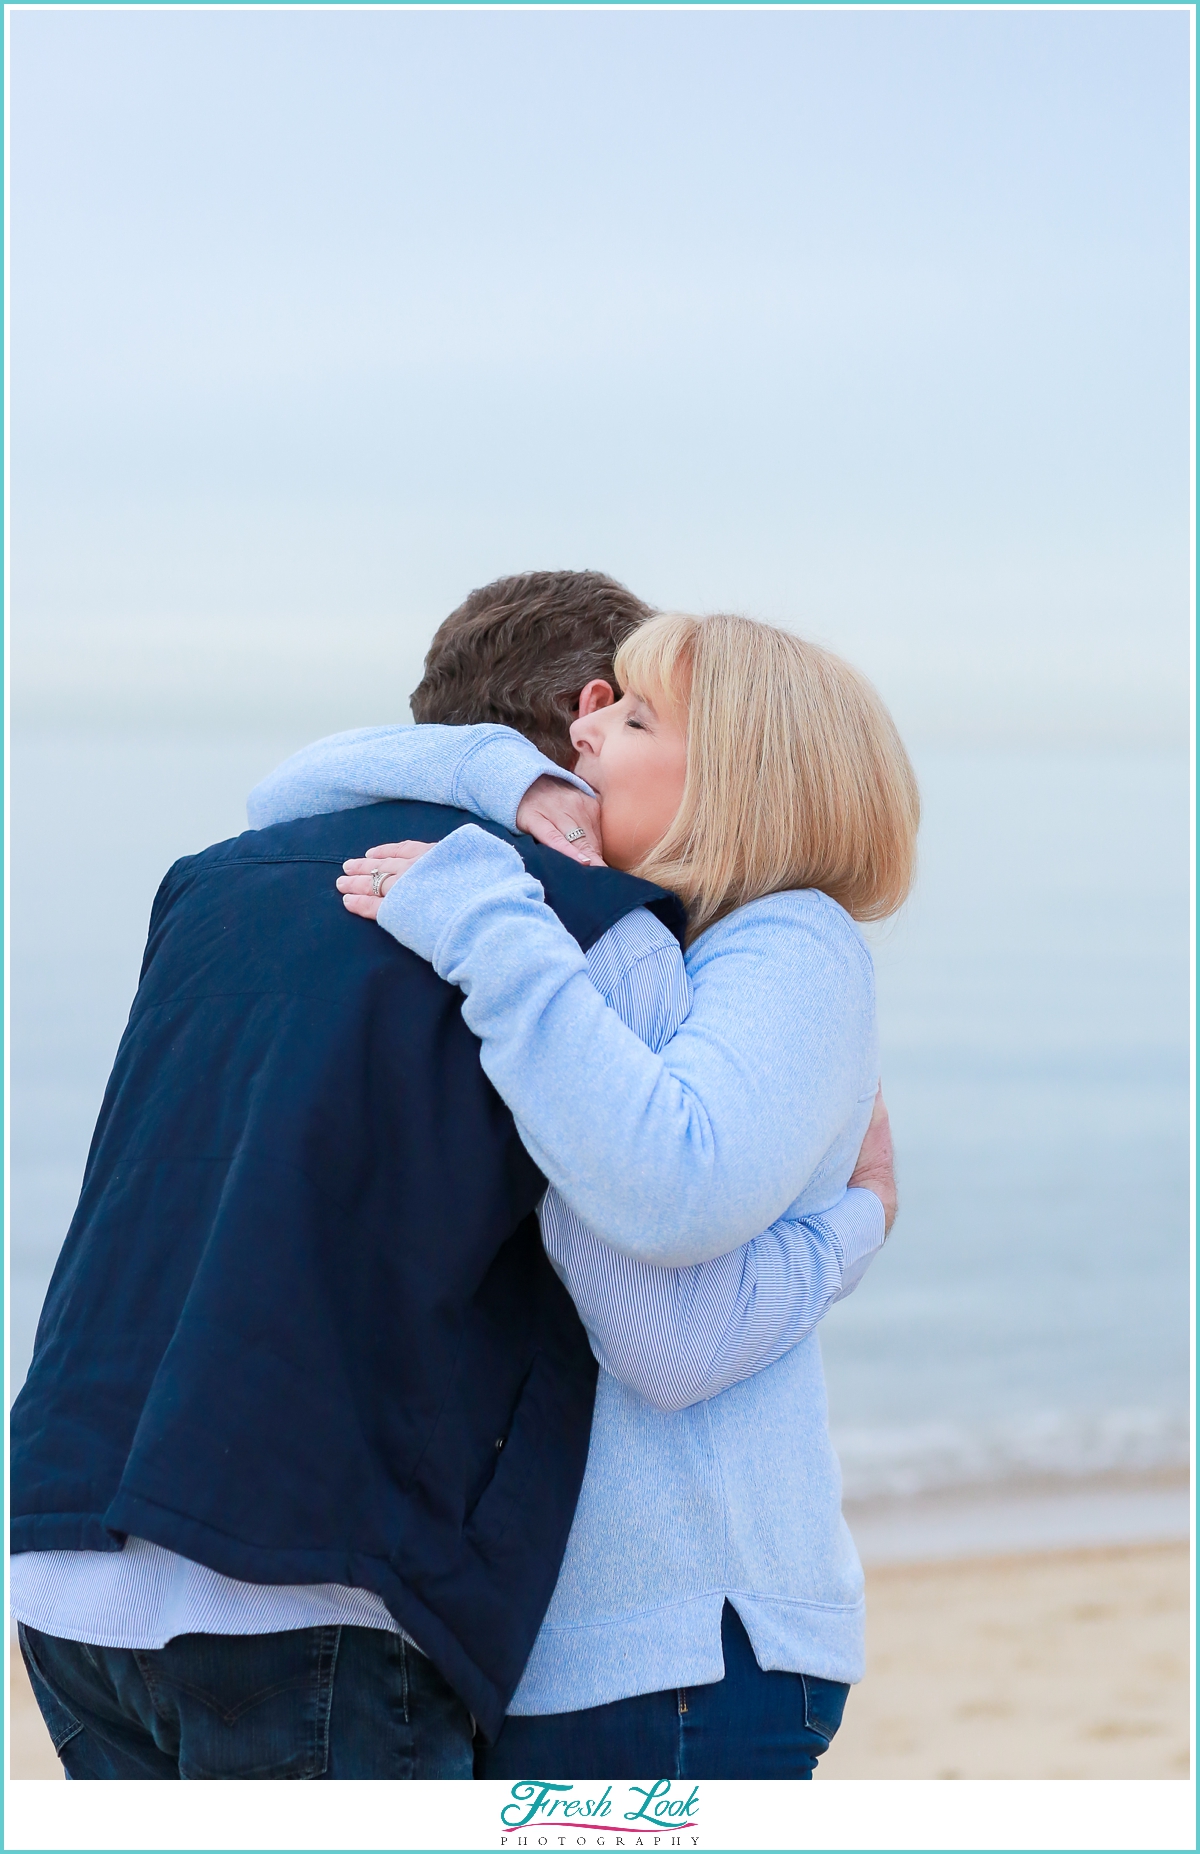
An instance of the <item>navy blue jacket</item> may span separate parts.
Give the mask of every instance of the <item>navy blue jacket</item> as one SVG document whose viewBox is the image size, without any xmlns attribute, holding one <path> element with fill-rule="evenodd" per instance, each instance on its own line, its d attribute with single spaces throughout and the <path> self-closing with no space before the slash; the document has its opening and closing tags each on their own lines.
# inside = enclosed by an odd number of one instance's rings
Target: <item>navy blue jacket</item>
<svg viewBox="0 0 1200 1854">
<path fill-rule="evenodd" d="M 342 861 L 378 841 L 439 838 L 466 820 L 459 811 L 402 802 L 253 831 L 175 864 L 157 893 L 139 988 L 102 1105 L 77 1209 L 43 1307 L 30 1374 L 12 1414 L 12 1549 L 118 1549 L 132 1533 L 238 1579 L 264 1583 L 333 1582 L 375 1590 L 449 1680 L 489 1735 L 498 1729 L 556 1582 L 585 1464 L 597 1370 L 576 1311 L 543 1254 L 533 1211 L 545 1184 L 482 1069 L 455 990 L 373 924 L 348 914 L 333 884 Z M 675 899 L 616 871 L 586 869 L 524 837 L 518 846 L 557 913 L 585 950 L 625 912 L 648 903 L 681 931 Z"/>
</svg>

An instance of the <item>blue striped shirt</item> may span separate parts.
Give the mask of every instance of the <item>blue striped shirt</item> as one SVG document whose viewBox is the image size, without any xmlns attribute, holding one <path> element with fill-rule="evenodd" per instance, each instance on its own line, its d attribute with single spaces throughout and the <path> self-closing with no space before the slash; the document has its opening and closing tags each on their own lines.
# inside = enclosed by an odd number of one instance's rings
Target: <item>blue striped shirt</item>
<svg viewBox="0 0 1200 1854">
<path fill-rule="evenodd" d="M 659 1412 L 677 1411 L 705 1400 L 773 1363 L 808 1335 L 832 1303 L 853 1288 L 884 1238 L 882 1204 L 871 1192 L 851 1190 L 830 1211 L 803 1219 L 781 1218 L 752 1242 L 716 1259 L 681 1269 L 660 1267 L 620 1254 L 590 1232 L 552 1186 L 538 1209 L 547 1254 L 577 1303 L 602 1371 L 592 1457 L 602 1456 L 597 1434 L 619 1383 Z M 255 1634 L 338 1624 L 402 1631 L 378 1595 L 338 1585 L 268 1586 L 240 1582 L 134 1537 L 121 1552 L 51 1551 L 20 1554 L 11 1561 L 11 1595 L 13 1616 L 44 1633 L 104 1646 L 152 1649 L 183 1633 Z M 592 983 L 625 1024 L 655 1051 L 670 1041 L 691 1009 L 691 987 L 677 942 L 654 916 L 640 909 L 612 927 L 586 956 Z M 272 821 L 251 811 L 255 824 Z"/>
</svg>

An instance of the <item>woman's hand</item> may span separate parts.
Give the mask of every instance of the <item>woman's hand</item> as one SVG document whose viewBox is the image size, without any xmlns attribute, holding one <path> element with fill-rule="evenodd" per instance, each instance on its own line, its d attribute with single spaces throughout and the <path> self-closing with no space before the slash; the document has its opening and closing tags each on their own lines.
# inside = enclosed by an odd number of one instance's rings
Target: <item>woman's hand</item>
<svg viewBox="0 0 1200 1854">
<path fill-rule="evenodd" d="M 542 775 L 528 788 L 516 814 L 517 830 L 585 865 L 604 866 L 601 850 L 599 802 L 594 798 L 550 775 Z"/>
<path fill-rule="evenodd" d="M 347 860 L 343 865 L 344 874 L 335 883 L 349 911 L 370 920 L 376 920 L 382 900 L 397 879 L 435 845 L 427 842 L 409 840 L 402 842 L 378 846 L 368 851 L 363 858 Z"/>
</svg>

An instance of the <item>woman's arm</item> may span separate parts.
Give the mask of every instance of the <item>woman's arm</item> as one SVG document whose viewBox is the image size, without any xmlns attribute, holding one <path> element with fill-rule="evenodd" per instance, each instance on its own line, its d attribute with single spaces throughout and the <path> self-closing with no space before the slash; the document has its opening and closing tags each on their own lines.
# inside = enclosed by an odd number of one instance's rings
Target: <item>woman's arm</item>
<svg viewBox="0 0 1200 1854">
<path fill-rule="evenodd" d="M 766 1229 L 786 1211 L 811 1215 L 837 1201 L 870 1116 L 876 1068 L 870 959 L 847 916 L 825 897 L 810 891 L 771 896 L 731 915 L 701 936 L 688 956 L 693 1011 L 660 1055 L 647 1049 L 606 1006 L 588 979 L 586 962 L 511 848 L 470 825 L 433 846 L 390 890 L 379 909 L 379 922 L 465 991 L 464 1018 L 481 1039 L 483 1067 L 512 1110 L 529 1151 L 582 1219 L 617 1249 L 663 1265 L 689 1265 L 725 1253 Z"/>
<path fill-rule="evenodd" d="M 546 1250 L 581 1314 L 599 1363 L 660 1411 L 678 1410 L 713 1396 L 770 1365 L 812 1332 L 832 1304 L 853 1290 L 884 1240 L 884 1209 L 879 1197 L 869 1190 L 850 1190 L 825 1216 L 780 1220 L 744 1247 L 698 1266 L 681 1269 L 656 1267 L 620 1254 L 593 1235 L 552 1187 L 543 1201 L 540 1216 Z"/>
<path fill-rule="evenodd" d="M 465 809 L 515 831 L 517 808 L 535 780 L 548 775 L 591 795 L 591 787 L 548 759 L 524 737 L 508 727 L 486 724 L 474 726 L 389 726 L 360 729 L 324 738 L 292 755 L 254 788 L 247 802 L 248 821 L 253 828 L 369 805 L 387 799 L 413 799 Z"/>
<path fill-rule="evenodd" d="M 867 1141 L 857 1157 L 854 1177 L 870 1180 L 870 1189 L 850 1189 L 824 1217 L 781 1221 L 744 1248 L 687 1270 L 664 1269 L 621 1255 L 584 1226 L 553 1186 L 543 1196 L 538 1215 L 547 1252 L 584 1318 L 595 1354 L 606 1370 L 660 1409 L 679 1409 L 713 1395 L 769 1365 L 810 1332 L 833 1301 L 851 1291 L 885 1237 L 885 1201 L 893 1192 L 887 1117 L 880 1098 Z M 590 980 L 625 1025 L 653 1050 L 661 1050 L 677 1034 L 692 1005 L 691 989 L 677 942 L 655 918 L 639 909 L 616 924 L 586 954 Z"/>
</svg>

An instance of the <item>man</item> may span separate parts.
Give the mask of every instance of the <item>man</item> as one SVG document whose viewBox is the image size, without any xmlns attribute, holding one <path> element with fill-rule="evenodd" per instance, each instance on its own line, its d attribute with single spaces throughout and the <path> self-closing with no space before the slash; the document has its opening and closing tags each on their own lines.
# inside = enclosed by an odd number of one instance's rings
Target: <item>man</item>
<svg viewBox="0 0 1200 1854">
<path fill-rule="evenodd" d="M 474 1724 L 496 1732 L 554 1586 L 585 1463 L 596 1367 L 577 1317 L 542 1252 L 533 1212 L 544 1184 L 482 1072 L 455 993 L 418 960 L 345 913 L 332 883 L 342 861 L 378 839 L 443 836 L 465 817 L 448 807 L 388 803 L 251 833 L 174 866 L 156 899 L 142 978 L 97 1126 L 78 1208 L 46 1300 L 29 1378 L 13 1412 L 13 1599 L 35 1692 L 69 1774 L 79 1777 L 469 1777 Z M 583 691 L 611 682 L 615 647 L 648 612 L 616 583 L 594 574 L 535 574 L 476 592 L 437 632 L 413 706 L 418 720 L 507 720 L 569 764 L 568 726 Z M 649 907 L 677 929 L 674 899 L 614 870 L 585 869 L 523 838 L 521 851 L 585 953 L 609 941 L 631 911 Z"/>
</svg>

